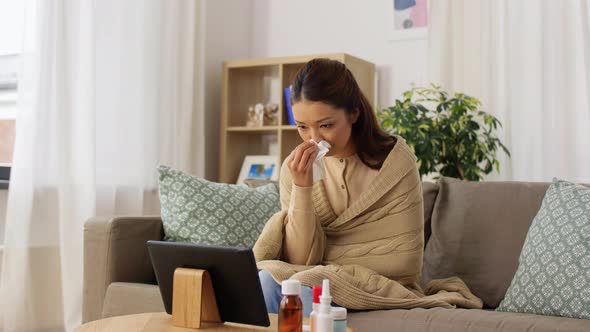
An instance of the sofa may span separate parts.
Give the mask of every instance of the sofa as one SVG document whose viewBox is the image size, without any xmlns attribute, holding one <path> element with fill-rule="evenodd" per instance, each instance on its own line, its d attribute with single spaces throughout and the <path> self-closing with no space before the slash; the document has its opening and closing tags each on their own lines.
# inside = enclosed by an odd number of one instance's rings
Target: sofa
<svg viewBox="0 0 590 332">
<path fill-rule="evenodd" d="M 425 248 L 423 267 L 423 282 L 455 275 L 461 277 L 475 294 L 483 300 L 485 309 L 422 309 L 349 312 L 348 325 L 360 332 L 383 331 L 590 331 L 590 320 L 495 311 L 505 294 L 517 269 L 519 256 L 529 227 L 541 204 L 549 183 L 515 182 L 470 182 L 444 178 L 435 183 L 423 182 L 425 222 L 424 226 Z M 146 247 L 146 240 L 160 240 L 164 236 L 160 216 L 93 218 L 84 225 L 84 283 L 83 322 L 107 317 L 137 313 L 165 311 Z"/>
</svg>

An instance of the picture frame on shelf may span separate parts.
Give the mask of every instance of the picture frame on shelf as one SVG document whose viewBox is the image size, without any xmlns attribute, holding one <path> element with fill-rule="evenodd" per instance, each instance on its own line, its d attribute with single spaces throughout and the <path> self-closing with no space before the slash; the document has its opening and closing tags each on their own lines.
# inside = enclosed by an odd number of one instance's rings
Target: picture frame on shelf
<svg viewBox="0 0 590 332">
<path fill-rule="evenodd" d="M 244 159 L 237 182 L 238 185 L 246 186 L 244 180 L 249 179 L 278 181 L 279 167 L 278 156 L 272 155 L 247 155 Z"/>
<path fill-rule="evenodd" d="M 429 4 L 429 0 L 384 0 L 386 15 L 386 30 L 388 40 L 392 41 L 418 39 L 426 39 L 428 34 L 429 14 L 428 8 Z"/>
</svg>

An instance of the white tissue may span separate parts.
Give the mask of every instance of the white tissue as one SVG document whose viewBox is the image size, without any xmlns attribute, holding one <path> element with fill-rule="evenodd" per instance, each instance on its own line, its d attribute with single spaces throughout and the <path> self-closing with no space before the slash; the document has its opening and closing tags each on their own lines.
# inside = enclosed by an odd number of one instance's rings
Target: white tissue
<svg viewBox="0 0 590 332">
<path fill-rule="evenodd" d="M 323 157 L 328 153 L 331 146 L 327 141 L 323 140 L 317 143 L 312 139 L 311 141 L 317 145 L 319 149 L 318 155 L 313 163 L 313 180 L 314 182 L 322 180 L 325 178 L 325 173 Z"/>
</svg>

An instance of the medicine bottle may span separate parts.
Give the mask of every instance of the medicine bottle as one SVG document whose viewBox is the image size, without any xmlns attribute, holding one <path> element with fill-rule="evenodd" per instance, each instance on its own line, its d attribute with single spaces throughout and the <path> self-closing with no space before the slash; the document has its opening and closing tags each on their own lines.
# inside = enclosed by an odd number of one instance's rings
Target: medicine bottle
<svg viewBox="0 0 590 332">
<path fill-rule="evenodd" d="M 282 298 L 279 306 L 278 315 L 278 332 L 302 332 L 303 318 L 303 306 L 300 298 L 301 284 L 299 280 L 286 280 L 282 282 Z"/>
<path fill-rule="evenodd" d="M 334 332 L 346 332 L 347 328 L 347 312 L 346 308 L 340 307 L 332 307 L 331 310 L 331 315 L 334 320 Z"/>
</svg>

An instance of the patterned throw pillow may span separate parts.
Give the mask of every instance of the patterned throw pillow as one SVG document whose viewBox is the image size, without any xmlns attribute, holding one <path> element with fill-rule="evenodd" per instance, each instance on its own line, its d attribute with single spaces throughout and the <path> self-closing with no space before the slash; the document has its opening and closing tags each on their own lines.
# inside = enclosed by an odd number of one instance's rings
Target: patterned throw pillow
<svg viewBox="0 0 590 332">
<path fill-rule="evenodd" d="M 280 210 L 280 202 L 277 187 L 273 184 L 269 184 L 253 189 L 235 185 L 216 183 L 205 180 L 165 166 L 160 166 L 158 170 L 161 207 L 161 215 L 166 240 L 202 244 L 233 246 L 252 247 L 260 234 L 265 224 L 273 214 Z"/>
<path fill-rule="evenodd" d="M 532 223 L 519 258 L 519 266 L 505 297 L 497 309 L 499 311 L 530 313 L 586 319 L 590 319 L 590 188 L 555 179 L 547 191 L 539 211 Z"/>
</svg>

